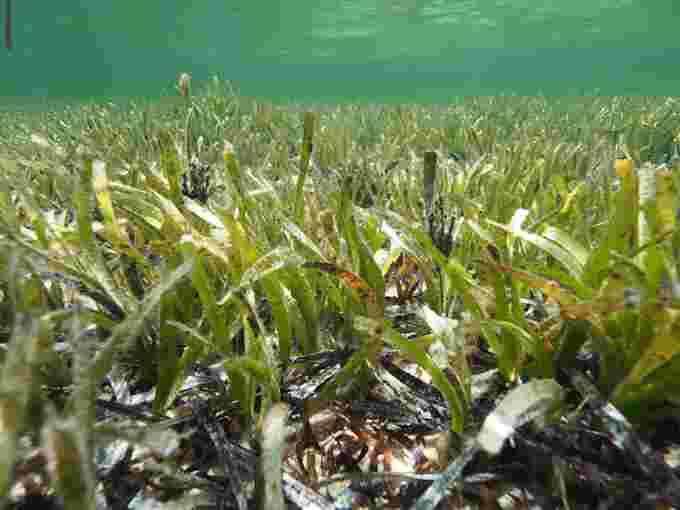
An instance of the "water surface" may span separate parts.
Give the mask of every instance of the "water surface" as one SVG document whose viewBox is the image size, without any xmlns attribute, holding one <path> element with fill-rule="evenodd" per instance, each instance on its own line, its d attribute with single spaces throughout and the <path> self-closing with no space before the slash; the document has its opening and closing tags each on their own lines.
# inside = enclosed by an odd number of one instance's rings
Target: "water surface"
<svg viewBox="0 0 680 510">
<path fill-rule="evenodd" d="M 72 97 L 77 99 L 156 95 L 170 91 L 176 74 L 186 70 L 199 80 L 215 75 L 232 82 L 242 94 L 279 99 L 344 100 L 440 102 L 459 95 L 511 93 L 522 94 L 677 94 L 680 89 L 680 40 L 677 36 L 680 2 L 669 0 L 361 0 L 230 1 L 138 0 L 49 2 L 38 0 L 14 1 L 14 50 L 0 50 L 0 95 L 5 103 Z"/>
</svg>

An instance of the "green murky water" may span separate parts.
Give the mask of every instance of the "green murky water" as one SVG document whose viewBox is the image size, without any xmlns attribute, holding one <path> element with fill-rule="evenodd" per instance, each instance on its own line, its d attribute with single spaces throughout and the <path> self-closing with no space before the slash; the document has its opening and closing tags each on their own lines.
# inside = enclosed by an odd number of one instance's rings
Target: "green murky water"
<svg viewBox="0 0 680 510">
<path fill-rule="evenodd" d="M 613 94 L 677 95 L 680 91 L 680 3 L 676 0 L 355 0 L 235 1 L 137 0 L 52 2 L 41 0 L 14 1 L 14 51 L 0 50 L 0 96 L 3 102 L 38 102 L 68 97 L 82 99 L 157 95 L 171 90 L 176 74 L 185 70 L 200 80 L 216 75 L 232 82 L 240 93 L 274 99 L 442 102 L 459 95 L 508 93 L 557 95 L 590 93 Z"/>
</svg>

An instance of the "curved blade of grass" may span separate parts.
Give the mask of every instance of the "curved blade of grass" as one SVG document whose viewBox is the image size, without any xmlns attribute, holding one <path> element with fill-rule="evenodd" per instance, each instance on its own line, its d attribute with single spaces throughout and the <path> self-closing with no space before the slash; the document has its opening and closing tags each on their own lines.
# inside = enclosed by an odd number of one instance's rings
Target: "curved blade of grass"
<svg viewBox="0 0 680 510">
<path fill-rule="evenodd" d="M 587 262 L 584 268 L 584 272 L 582 277 L 582 281 L 588 288 L 595 288 L 599 287 L 609 266 L 611 257 L 610 253 L 612 249 L 609 239 L 607 239 L 598 245 L 590 254 Z"/>
<path fill-rule="evenodd" d="M 384 316 L 384 277 L 380 268 L 376 263 L 373 255 L 363 241 L 359 236 L 355 221 L 352 214 L 341 225 L 341 229 L 350 247 L 350 252 L 358 254 L 359 269 L 359 273 L 364 276 L 369 286 L 373 289 L 375 298 L 375 305 L 369 303 L 371 317 L 378 318 Z"/>
<path fill-rule="evenodd" d="M 229 235 L 229 239 L 231 247 L 230 254 L 232 273 L 234 277 L 240 279 L 244 271 L 254 263 L 260 255 L 251 234 L 247 229 L 245 223 L 239 219 L 232 213 L 225 211 L 222 215 L 222 220 Z"/>
<path fill-rule="evenodd" d="M 555 359 L 555 366 L 559 369 L 566 369 L 570 367 L 576 359 L 578 353 L 583 345 L 590 338 L 592 326 L 590 322 L 586 320 L 564 320 L 557 342 L 558 353 Z"/>
<path fill-rule="evenodd" d="M 198 331 L 196 329 L 186 325 L 186 324 L 171 320 L 168 323 L 168 324 L 187 335 L 187 339 L 191 345 L 197 348 L 202 345 L 202 346 L 211 349 L 215 348 L 213 342 L 208 338 L 203 335 Z"/>
<path fill-rule="evenodd" d="M 204 336 L 194 328 L 173 320 L 168 320 L 167 325 L 186 335 L 185 338 L 188 344 L 178 362 L 175 372 L 174 383 L 169 392 L 167 397 L 166 402 L 170 403 L 174 400 L 180 391 L 186 378 L 187 371 L 206 351 L 210 352 L 214 349 L 213 342 Z"/>
<path fill-rule="evenodd" d="M 115 221 L 110 196 L 108 192 L 108 179 L 104 168 L 100 164 L 96 165 L 89 159 L 85 161 L 79 189 L 75 195 L 77 224 L 81 245 L 94 263 L 90 267 L 90 272 L 94 273 L 94 279 L 95 285 L 87 285 L 102 290 L 125 315 L 134 309 L 136 301 L 132 295 L 116 287 L 110 271 L 104 261 L 95 240 L 94 233 L 92 228 L 93 220 L 90 212 L 89 195 L 91 187 L 99 187 L 97 199 L 100 205 L 108 208 L 109 220 Z M 77 271 L 73 276 L 85 283 L 83 271 Z M 52 265 L 62 265 L 61 261 L 52 259 L 48 259 Z"/>
<path fill-rule="evenodd" d="M 656 175 L 657 182 L 656 207 L 656 211 L 657 235 L 663 235 L 672 232 L 677 228 L 678 194 L 677 185 L 672 171 L 668 169 L 659 169 Z"/>
<path fill-rule="evenodd" d="M 563 247 L 576 258 L 582 269 L 585 267 L 590 257 L 589 251 L 580 243 L 568 234 L 556 227 L 552 226 L 546 226 L 543 228 L 542 235 L 546 238 L 559 244 Z"/>
<path fill-rule="evenodd" d="M 318 246 L 296 225 L 293 223 L 287 222 L 283 224 L 283 229 L 287 232 L 292 236 L 304 246 L 310 250 L 322 260 L 326 259 L 324 255 Z"/>
<path fill-rule="evenodd" d="M 176 205 L 182 205 L 183 196 L 181 190 L 180 179 L 182 171 L 176 146 L 174 140 L 167 130 L 163 130 L 160 135 L 161 152 L 160 156 L 161 164 L 161 168 L 166 178 L 170 188 L 170 197 Z"/>
<path fill-rule="evenodd" d="M 33 227 L 38 240 L 41 247 L 46 249 L 49 248 L 49 243 L 47 235 L 48 228 L 52 228 L 47 223 L 45 219 L 42 215 L 36 215 L 32 221 Z"/>
<path fill-rule="evenodd" d="M 224 362 L 225 369 L 231 374 L 236 371 L 249 375 L 261 383 L 271 402 L 276 402 L 280 401 L 280 391 L 276 375 L 276 371 L 269 367 L 265 362 L 256 360 L 248 356 L 243 356 L 231 359 Z"/>
<path fill-rule="evenodd" d="M 102 161 L 98 160 L 93 162 L 92 167 L 92 187 L 94 191 L 99 208 L 102 214 L 104 224 L 109 236 L 116 246 L 124 243 L 124 238 L 114 211 L 110 190 L 109 181 L 106 169 L 106 164 Z"/>
<path fill-rule="evenodd" d="M 18 399 L 13 395 L 3 393 L 0 398 L 0 497 L 5 498 L 11 487 L 14 478 L 13 474 L 16 458 L 19 435 L 19 426 L 24 414 L 24 410 Z"/>
<path fill-rule="evenodd" d="M 676 408 L 680 403 L 680 355 L 676 355 L 655 369 L 645 377 L 642 385 L 628 387 L 626 392 L 621 392 L 618 399 L 621 403 L 621 409 L 635 421 L 641 421 L 650 416 L 640 416 L 640 409 L 649 409 L 650 404 L 655 405 L 671 402 Z"/>
<path fill-rule="evenodd" d="M 300 165 L 300 173 L 297 181 L 294 208 L 294 218 L 298 225 L 302 226 L 304 221 L 304 184 L 308 173 L 309 165 L 313 148 L 313 143 L 315 124 L 315 114 L 312 112 L 305 112 L 303 122 L 303 140 Z"/>
<path fill-rule="evenodd" d="M 521 350 L 533 356 L 539 365 L 541 372 L 544 377 L 551 377 L 553 374 L 553 366 L 551 353 L 546 351 L 544 343 L 538 338 L 513 322 L 507 321 L 489 319 L 483 322 L 506 331 L 514 338 Z"/>
<path fill-rule="evenodd" d="M 508 353 L 509 350 L 512 353 L 514 349 L 508 347 L 504 337 L 500 335 L 496 327 L 487 321 L 479 321 L 479 326 L 484 337 L 488 342 L 492 350 L 496 355 L 498 363 L 498 369 L 507 381 L 515 381 L 517 376 L 515 365 L 516 361 L 515 357 Z"/>
<path fill-rule="evenodd" d="M 233 265 L 232 251 L 228 245 L 227 246 L 209 237 L 202 235 L 194 230 L 191 234 L 186 234 L 180 239 L 180 243 L 184 246 L 191 246 L 195 253 L 204 252 L 215 258 L 228 267 Z"/>
<path fill-rule="evenodd" d="M 174 271 L 158 285 L 150 291 L 135 313 L 131 314 L 125 321 L 121 323 L 113 330 L 110 338 L 99 348 L 87 375 L 87 381 L 100 381 L 110 370 L 113 364 L 115 352 L 119 346 L 125 339 L 133 337 L 139 333 L 145 321 L 159 304 L 162 296 L 177 285 L 180 281 L 192 271 L 195 262 L 191 260 L 184 263 Z"/>
<path fill-rule="evenodd" d="M 207 320 L 211 327 L 212 335 L 212 348 L 224 354 L 231 354 L 232 348 L 226 322 L 220 310 L 220 306 L 217 302 L 213 286 L 207 272 L 201 255 L 194 254 L 195 262 L 191 277 L 192 283 L 198 294 Z"/>
<path fill-rule="evenodd" d="M 631 248 L 635 249 L 638 245 L 638 214 L 639 210 L 638 197 L 638 190 L 639 186 L 637 174 L 635 172 L 633 162 L 630 158 L 615 160 L 615 171 L 621 181 L 622 186 L 618 192 L 606 194 L 605 198 L 612 194 L 609 222 L 607 229 L 607 243 L 612 249 L 622 253 L 627 253 Z"/>
<path fill-rule="evenodd" d="M 557 260 L 564 265 L 571 274 L 580 279 L 583 272 L 584 266 L 575 255 L 556 242 L 540 235 L 523 230 L 511 230 L 508 226 L 486 219 L 488 223 L 508 232 L 525 241 L 533 245 L 552 256 Z"/>
<path fill-rule="evenodd" d="M 319 322 L 320 308 L 317 299 L 315 288 L 317 284 L 314 280 L 312 275 L 292 268 L 286 268 L 279 274 L 279 278 L 291 293 L 302 316 L 303 322 L 303 326 L 298 332 L 305 337 L 302 338 L 303 350 L 305 354 L 315 353 L 318 349 Z"/>
<path fill-rule="evenodd" d="M 157 211 L 160 207 L 160 205 L 155 197 L 163 195 L 154 188 L 149 186 L 144 182 L 140 184 L 146 187 L 136 187 L 125 184 L 118 181 L 114 181 L 109 184 L 112 196 L 117 204 L 129 205 L 133 205 L 135 209 L 140 209 L 148 213 L 151 211 Z"/>
<path fill-rule="evenodd" d="M 174 329 L 168 322 L 173 319 L 177 304 L 177 297 L 169 292 L 161 296 L 160 311 L 160 337 L 158 351 L 159 362 L 158 369 L 158 375 L 155 395 L 153 403 L 153 411 L 160 414 L 170 402 L 170 395 L 178 377 L 178 368 L 179 356 L 177 351 L 178 343 Z"/>
<path fill-rule="evenodd" d="M 116 181 L 110 183 L 110 188 L 113 196 L 124 200 L 115 200 L 118 202 L 135 204 L 135 208 L 146 210 L 157 208 L 159 206 L 155 201 L 155 190 L 151 188 L 141 188 L 135 187 Z"/>
<path fill-rule="evenodd" d="M 105 276 L 99 279 L 90 275 L 87 271 L 76 266 L 66 263 L 62 259 L 56 258 L 51 255 L 45 250 L 38 249 L 23 239 L 10 232 L 9 235 L 14 243 L 26 250 L 31 254 L 38 257 L 48 263 L 53 271 L 60 272 L 80 282 L 93 291 L 86 294 L 92 298 L 113 316 L 118 317 L 122 317 L 126 315 L 130 309 L 134 309 L 134 300 L 132 306 L 122 305 L 128 301 L 126 300 L 121 301 L 120 296 L 111 279 Z M 98 271 L 97 276 L 103 276 Z M 135 298 L 130 297 L 131 300 Z"/>
<path fill-rule="evenodd" d="M 273 249 L 259 258 L 249 267 L 244 272 L 238 287 L 243 288 L 251 286 L 262 278 L 269 276 L 287 266 L 300 266 L 305 262 L 304 258 L 296 253 L 291 249 L 286 247 L 278 247 Z"/>
<path fill-rule="evenodd" d="M 363 379 L 362 372 L 368 369 L 369 360 L 374 359 L 373 345 L 368 342 L 363 342 L 358 350 L 356 350 L 334 377 L 331 382 L 326 385 L 321 392 L 321 398 L 326 399 L 333 399 L 337 398 L 335 392 L 337 388 L 342 388 L 351 382 L 355 385 L 360 384 Z"/>
<path fill-rule="evenodd" d="M 232 197 L 242 214 L 242 218 L 249 217 L 251 202 L 249 196 L 245 191 L 243 187 L 243 181 L 240 164 L 236 157 L 233 145 L 229 141 L 225 140 L 223 150 L 223 155 L 225 182 L 229 184 Z"/>
<path fill-rule="evenodd" d="M 395 331 L 388 327 L 384 334 L 385 340 L 411 359 L 429 373 L 436 388 L 442 393 L 449 403 L 451 415 L 451 429 L 455 432 L 462 433 L 464 422 L 464 406 L 459 397 L 458 393 L 442 370 L 435 365 L 430 357 L 424 350 Z"/>
<path fill-rule="evenodd" d="M 259 330 L 260 334 L 257 335 L 253 334 L 251 338 L 246 338 L 246 354 L 252 358 L 264 362 L 275 371 L 279 369 L 274 351 L 273 338 L 266 333 L 267 327 L 264 323 L 258 308 L 258 298 L 253 288 L 250 288 L 244 293 L 243 300 L 248 306 L 248 311 L 244 314 L 242 313 L 241 318 L 242 324 L 248 316 L 254 318 Z"/>
<path fill-rule="evenodd" d="M 614 390 L 612 399 L 617 406 L 625 402 L 626 396 L 633 393 L 643 382 L 647 376 L 680 354 L 680 343 L 678 339 L 680 335 L 680 311 L 662 308 L 655 316 L 649 318 L 657 325 L 654 337 L 649 342 L 642 355 L 624 379 Z"/>
<path fill-rule="evenodd" d="M 184 234 L 191 232 L 191 225 L 182 213 L 177 207 L 176 204 L 156 192 L 152 192 L 153 195 L 163 214 L 164 222 L 167 222 L 172 225 L 172 229 L 177 241 Z"/>
<path fill-rule="evenodd" d="M 143 225 L 146 231 L 159 235 L 161 230 L 164 218 L 163 213 L 160 207 L 156 202 L 154 195 L 148 191 L 127 186 L 114 181 L 111 185 L 112 196 L 119 210 L 123 211 L 128 219 L 137 225 Z"/>
<path fill-rule="evenodd" d="M 246 289 L 252 286 L 259 281 L 267 278 L 284 268 L 292 266 L 300 266 L 304 263 L 304 259 L 292 250 L 285 247 L 278 247 L 273 249 L 259 258 L 249 267 L 243 273 L 238 286 L 232 288 L 219 300 L 218 305 L 222 306 Z"/>
<path fill-rule="evenodd" d="M 475 221 L 466 218 L 465 223 L 471 231 L 483 240 L 489 244 L 494 245 L 497 241 L 491 233 L 487 230 L 482 227 Z"/>
<path fill-rule="evenodd" d="M 580 280 L 563 270 L 557 267 L 548 267 L 538 264 L 534 265 L 526 263 L 526 270 L 522 271 L 501 265 L 497 266 L 500 271 L 510 271 L 514 279 L 527 284 L 533 288 L 541 289 L 545 295 L 550 297 L 561 303 L 574 302 L 578 299 L 587 300 L 592 298 L 596 289 L 587 286 Z"/>
<path fill-rule="evenodd" d="M 341 268 L 333 264 L 320 262 L 305 263 L 303 267 L 313 269 L 318 269 L 323 272 L 331 274 L 337 277 L 340 282 L 350 291 L 352 296 L 356 302 L 365 305 L 371 318 L 378 320 L 384 317 L 383 308 L 379 306 L 375 291 L 368 282 L 355 273 Z"/>
<path fill-rule="evenodd" d="M 426 254 L 442 269 L 449 279 L 452 288 L 460 294 L 465 305 L 469 311 L 478 317 L 482 317 L 482 314 L 480 305 L 474 296 L 474 290 L 481 290 L 472 277 L 461 263 L 455 257 L 451 256 L 447 258 L 441 252 L 432 242 L 428 234 L 423 231 L 405 225 L 404 228 L 409 235 L 418 242 L 423 252 Z"/>
<path fill-rule="evenodd" d="M 151 212 L 137 207 L 136 203 L 132 203 L 130 204 L 120 204 L 119 208 L 133 224 L 143 228 L 144 234 L 152 233 L 157 237 L 161 235 L 161 231 L 163 224 L 162 214 L 156 208 Z"/>
<path fill-rule="evenodd" d="M 75 418 L 63 423 L 53 418 L 42 429 L 42 444 L 47 457 L 50 475 L 66 508 L 77 510 L 95 510 L 95 482 L 93 474 L 89 468 L 91 463 L 83 446 L 87 442 L 82 438 L 83 431 L 79 430 Z"/>
<path fill-rule="evenodd" d="M 91 215 L 89 202 L 92 182 L 93 164 L 92 160 L 86 159 L 84 162 L 79 188 L 75 192 L 74 200 L 76 208 L 76 217 L 80 242 L 83 247 L 94 256 L 96 256 L 96 248 L 94 242 L 94 235 L 92 227 L 93 219 Z"/>
<path fill-rule="evenodd" d="M 285 366 L 288 361 L 292 350 L 293 340 L 292 326 L 288 302 L 289 291 L 283 285 L 279 280 L 273 277 L 263 277 L 261 281 L 272 309 L 272 315 L 277 328 L 279 360 L 281 364 Z"/>
<path fill-rule="evenodd" d="M 638 168 L 638 178 L 639 182 L 638 193 L 638 237 L 636 246 L 640 247 L 649 243 L 653 240 L 653 232 L 655 225 L 652 224 L 655 219 L 655 214 L 648 218 L 648 211 L 654 211 L 656 203 L 656 193 L 657 189 L 656 168 L 651 163 L 647 163 Z M 638 254 L 641 264 L 644 265 L 645 259 L 648 255 L 650 251 L 645 251 Z"/>
<path fill-rule="evenodd" d="M 192 199 L 185 197 L 183 205 L 187 210 L 214 228 L 225 230 L 225 226 L 219 217 L 207 208 Z"/>
</svg>

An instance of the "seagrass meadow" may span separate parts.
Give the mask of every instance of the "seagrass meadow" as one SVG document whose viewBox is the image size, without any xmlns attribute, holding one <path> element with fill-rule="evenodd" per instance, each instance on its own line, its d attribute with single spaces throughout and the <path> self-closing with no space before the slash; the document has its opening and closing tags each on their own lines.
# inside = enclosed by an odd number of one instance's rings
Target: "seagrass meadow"
<svg viewBox="0 0 680 510">
<path fill-rule="evenodd" d="M 680 99 L 669 97 L 468 97 L 448 105 L 278 104 L 237 95 L 228 84 L 214 79 L 195 94 L 188 75 L 181 75 L 175 96 L 156 100 L 64 105 L 39 111 L 5 108 L 0 116 L 0 497 L 4 509 L 352 509 L 356 508 L 559 509 L 680 508 L 680 290 L 677 213 L 680 130 Z"/>
</svg>

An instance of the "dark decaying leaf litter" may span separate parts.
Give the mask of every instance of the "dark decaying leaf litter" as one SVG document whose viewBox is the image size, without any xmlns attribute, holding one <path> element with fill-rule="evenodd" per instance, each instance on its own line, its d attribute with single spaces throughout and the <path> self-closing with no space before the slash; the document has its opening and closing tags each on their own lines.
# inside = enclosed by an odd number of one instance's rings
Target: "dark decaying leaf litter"
<svg viewBox="0 0 680 510">
<path fill-rule="evenodd" d="M 321 391 L 352 355 L 351 350 L 337 350 L 293 359 L 284 386 L 283 401 L 289 404 L 289 421 L 286 430 L 282 484 L 288 508 L 350 509 L 363 505 L 414 509 L 447 508 L 459 493 L 481 502 L 505 494 L 504 508 L 561 508 L 561 502 L 544 489 L 554 478 L 569 480 L 571 508 L 658 508 L 659 504 L 680 505 L 679 471 L 664 460 L 663 449 L 654 449 L 638 437 L 624 417 L 598 394 L 589 378 L 577 369 L 565 373 L 569 385 L 561 389 L 585 398 L 585 405 L 565 419 L 539 427 L 534 421 L 548 414 L 548 409 L 538 409 L 530 403 L 516 415 L 502 407 L 509 391 L 496 370 L 484 370 L 473 377 L 472 419 L 462 437 L 449 436 L 449 410 L 438 390 L 400 367 L 391 353 L 382 356 L 366 399 L 321 401 Z M 131 395 L 129 386 L 119 381 L 109 399 L 97 400 L 100 427 L 113 422 L 129 424 L 130 441 L 118 440 L 98 447 L 96 457 L 101 496 L 112 509 L 151 508 L 145 498 L 170 502 L 189 488 L 200 489 L 195 509 L 254 509 L 259 450 L 239 437 L 238 426 L 230 416 L 227 379 L 218 366 L 199 368 L 185 384 L 177 399 L 179 417 L 170 418 L 150 412 L 151 393 Z M 492 454 L 485 452 L 480 425 L 498 441 L 499 451 Z M 38 452 L 16 470 L 34 471 L 44 461 Z M 31 494 L 18 508 L 24 508 L 40 494 Z M 394 469 L 399 461 L 409 466 L 402 474 Z M 40 507 L 50 508 L 47 498 Z"/>
</svg>

